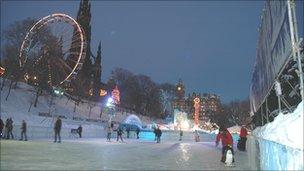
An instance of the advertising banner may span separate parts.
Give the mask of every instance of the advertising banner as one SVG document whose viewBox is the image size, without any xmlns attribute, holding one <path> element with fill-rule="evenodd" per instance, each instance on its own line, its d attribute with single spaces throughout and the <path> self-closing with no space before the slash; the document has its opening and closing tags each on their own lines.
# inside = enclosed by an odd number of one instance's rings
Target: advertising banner
<svg viewBox="0 0 304 171">
<path fill-rule="evenodd" d="M 259 30 L 259 35 L 257 47 L 257 51 L 250 89 L 250 95 L 251 111 L 256 112 L 273 85 L 276 77 L 277 77 L 280 71 L 290 56 L 292 51 L 291 38 L 289 21 L 288 12 L 287 1 L 272 0 L 268 0 L 265 2 L 265 6 L 263 10 L 261 20 L 261 24 Z"/>
</svg>

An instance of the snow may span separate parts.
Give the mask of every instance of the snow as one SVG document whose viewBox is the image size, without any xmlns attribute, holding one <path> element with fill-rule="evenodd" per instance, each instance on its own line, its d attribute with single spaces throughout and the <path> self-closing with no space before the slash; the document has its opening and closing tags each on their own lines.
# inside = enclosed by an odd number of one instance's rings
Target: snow
<svg viewBox="0 0 304 171">
<path fill-rule="evenodd" d="M 262 127 L 259 127 L 255 129 L 252 133 L 257 137 L 272 141 L 294 148 L 302 149 L 303 151 L 303 114 L 304 116 L 303 109 L 303 102 L 301 102 L 298 106 L 293 113 L 283 114 L 281 113 L 275 118 L 273 122 L 268 123 Z"/>
<path fill-rule="evenodd" d="M 16 89 L 11 89 L 11 91 L 7 101 L 5 99 L 8 92 L 9 80 L 6 80 L 5 85 L 1 93 L 1 106 L 0 110 L 1 118 L 5 122 L 6 118 L 12 117 L 14 124 L 14 135 L 19 134 L 19 128 L 23 119 L 27 122 L 28 130 L 28 135 L 33 135 L 29 138 L 48 138 L 52 136 L 52 130 L 56 116 L 64 116 L 63 121 L 63 136 L 70 136 L 70 129 L 75 129 L 81 124 L 83 128 L 84 136 L 95 137 L 104 137 L 104 126 L 109 119 L 108 113 L 103 113 L 100 117 L 101 109 L 100 104 L 95 103 L 91 109 L 91 113 L 89 114 L 91 104 L 92 107 L 92 102 L 85 101 L 76 106 L 76 111 L 74 112 L 75 103 L 64 96 L 54 98 L 52 107 L 50 109 L 50 96 L 45 93 L 39 97 L 37 107 L 32 106 L 30 111 L 28 111 L 31 104 L 34 100 L 36 94 L 34 87 L 21 82 L 19 82 Z M 130 113 L 122 112 L 118 111 L 112 119 L 112 121 L 121 122 L 133 114 Z M 150 123 L 151 119 L 149 117 L 138 115 L 139 118 L 143 124 Z M 48 113 L 51 111 L 51 117 L 39 116 L 39 113 Z M 161 122 L 158 119 L 157 122 Z"/>
<path fill-rule="evenodd" d="M 227 128 L 229 132 L 233 134 L 234 133 L 238 133 L 239 135 L 241 128 L 241 126 L 237 125 Z"/>
<path fill-rule="evenodd" d="M 303 159 L 303 100 L 292 113 L 284 114 L 280 113 L 274 120 L 273 122 L 267 124 L 262 127 L 258 127 L 252 132 L 253 138 L 250 140 L 256 143 L 250 143 L 252 144 L 256 144 L 255 149 L 250 153 L 254 153 L 255 151 L 259 151 L 259 154 L 255 155 L 259 157 L 259 165 L 260 169 L 265 170 L 304 170 Z"/>
<path fill-rule="evenodd" d="M 221 152 L 221 147 L 215 147 L 214 142 L 191 142 L 167 141 L 165 140 L 160 143 L 155 143 L 154 141 L 128 140 L 124 143 L 114 141 L 108 142 L 104 139 L 83 139 L 81 140 L 75 140 L 63 141 L 63 143 L 54 143 L 50 141 L 42 140 L 38 140 L 25 142 L 21 141 L 1 141 L 1 170 L 18 170 L 22 169 L 33 170 L 99 170 L 103 169 L 110 170 L 195 170 L 248 170 L 248 160 L 244 152 L 235 151 L 236 167 L 226 167 L 220 162 Z"/>
</svg>

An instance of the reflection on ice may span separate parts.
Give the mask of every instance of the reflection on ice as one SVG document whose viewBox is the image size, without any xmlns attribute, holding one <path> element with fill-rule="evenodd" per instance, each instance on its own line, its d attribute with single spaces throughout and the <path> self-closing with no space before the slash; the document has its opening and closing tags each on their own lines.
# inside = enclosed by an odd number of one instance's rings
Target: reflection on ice
<svg viewBox="0 0 304 171">
<path fill-rule="evenodd" d="M 243 170 L 248 170 L 246 163 L 248 163 L 247 158 L 245 153 L 238 153 L 236 150 L 236 163 L 237 167 L 233 168 L 228 168 L 221 164 L 219 160 L 221 155 L 221 149 L 215 147 L 208 142 L 202 142 L 198 143 L 192 142 L 162 141 L 160 144 L 153 141 L 131 140 L 127 138 L 126 143 L 108 142 L 104 139 L 84 139 L 80 140 L 67 140 L 60 144 L 49 142 L 51 141 L 30 141 L 26 142 L 14 141 L 1 141 L 1 166 L 0 170 L 18 170 L 22 169 L 37 170 L 44 170 L 48 169 L 55 170 L 98 170 L 103 169 L 112 170 L 110 169 L 118 170 L 122 169 L 127 170 L 208 170 L 228 170 L 232 169 Z"/>
</svg>

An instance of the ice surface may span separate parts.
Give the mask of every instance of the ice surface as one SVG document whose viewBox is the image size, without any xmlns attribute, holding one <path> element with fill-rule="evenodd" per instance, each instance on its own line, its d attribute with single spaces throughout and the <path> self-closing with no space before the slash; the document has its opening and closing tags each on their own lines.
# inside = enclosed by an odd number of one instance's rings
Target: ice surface
<svg viewBox="0 0 304 171">
<path fill-rule="evenodd" d="M 221 147 L 215 147 L 214 142 L 201 142 L 197 143 L 193 142 L 163 141 L 160 144 L 153 141 L 128 140 L 124 143 L 119 142 L 108 142 L 104 139 L 83 139 L 81 140 L 76 140 L 64 141 L 60 144 L 49 141 L 38 140 L 25 142 L 17 141 L 1 141 L 1 170 L 13 169 L 14 170 L 26 169 L 33 170 L 94 170 L 107 169 L 142 170 L 146 169 L 153 170 L 249 170 L 246 152 L 235 151 L 236 167 L 226 167 L 220 161 L 221 151 Z"/>
</svg>

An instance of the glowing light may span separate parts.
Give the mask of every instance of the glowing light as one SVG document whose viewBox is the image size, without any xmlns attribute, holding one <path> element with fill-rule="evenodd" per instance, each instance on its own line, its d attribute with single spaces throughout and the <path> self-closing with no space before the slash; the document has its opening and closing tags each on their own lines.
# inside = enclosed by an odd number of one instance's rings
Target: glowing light
<svg viewBox="0 0 304 171">
<path fill-rule="evenodd" d="M 93 96 L 93 91 L 92 87 L 89 91 L 89 95 L 92 96 Z"/>
<path fill-rule="evenodd" d="M 114 107 L 114 102 L 113 98 L 109 97 L 111 98 L 108 98 L 106 105 L 108 107 Z"/>
<path fill-rule="evenodd" d="M 178 91 L 181 91 L 181 87 L 178 87 Z"/>
<path fill-rule="evenodd" d="M 107 91 L 106 91 L 102 89 L 100 89 L 100 93 L 99 94 L 100 96 L 104 96 L 107 95 Z"/>
<path fill-rule="evenodd" d="M 64 90 L 60 88 L 56 87 L 53 87 L 53 92 L 57 95 L 63 96 L 62 95 L 64 94 Z"/>
<path fill-rule="evenodd" d="M 194 101 L 194 110 L 195 108 L 194 117 L 194 122 L 195 126 L 199 127 L 198 126 L 199 113 L 200 109 L 200 98 L 196 97 L 193 101 Z"/>
<path fill-rule="evenodd" d="M 35 76 L 32 78 L 35 80 L 38 78 Z"/>
<path fill-rule="evenodd" d="M 185 120 L 181 122 L 181 129 L 189 129 L 189 122 L 186 120 Z"/>
<path fill-rule="evenodd" d="M 26 55 L 28 52 L 28 47 L 30 44 L 31 38 L 34 32 L 49 23 L 53 23 L 55 21 L 62 21 L 69 24 L 73 27 L 74 27 L 74 30 L 77 30 L 79 34 L 76 34 L 80 36 L 79 39 L 80 43 L 79 47 L 79 52 L 77 62 L 75 66 L 74 66 L 69 74 L 64 80 L 59 83 L 62 84 L 70 79 L 79 67 L 80 65 L 80 61 L 82 58 L 83 53 L 85 44 L 85 37 L 84 32 L 79 23 L 71 17 L 68 15 L 61 13 L 55 13 L 44 17 L 34 24 L 27 33 L 22 43 L 19 54 L 19 65 L 22 69 L 23 68 L 27 60 L 27 56 Z"/>
<path fill-rule="evenodd" d="M 1 67 L 0 68 L 0 76 L 4 75 L 5 71 L 5 68 Z"/>
<path fill-rule="evenodd" d="M 27 82 L 29 78 L 29 75 L 26 73 L 24 77 Z"/>
<path fill-rule="evenodd" d="M 120 102 L 120 92 L 117 86 L 118 85 L 116 85 L 112 92 L 112 97 L 114 100 L 115 104 L 119 104 Z"/>
</svg>

